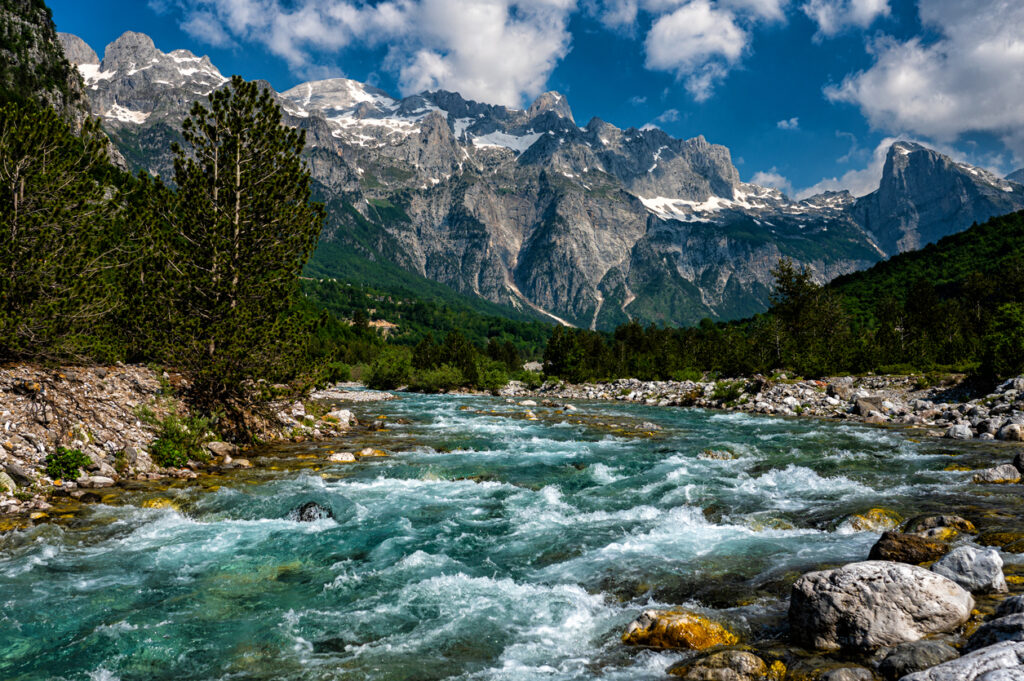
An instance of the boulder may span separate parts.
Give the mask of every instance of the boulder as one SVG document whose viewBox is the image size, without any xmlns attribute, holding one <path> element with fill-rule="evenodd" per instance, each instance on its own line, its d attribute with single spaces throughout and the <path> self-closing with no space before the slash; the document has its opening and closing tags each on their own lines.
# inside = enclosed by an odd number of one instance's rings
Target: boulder
<svg viewBox="0 0 1024 681">
<path fill-rule="evenodd" d="M 864 651 L 918 640 L 931 634 L 949 632 L 969 620 L 974 603 L 971 594 L 949 579 L 920 567 L 885 561 L 867 561 L 847 565 L 837 569 L 807 573 L 800 578 L 792 586 L 789 614 L 791 633 L 799 644 L 815 649 Z"/>
<path fill-rule="evenodd" d="M 925 670 L 905 676 L 901 681 L 1018 681 L 1024 677 L 1024 642 L 1008 641 L 972 652 L 961 657 Z M 1001 671 L 1007 671 L 1017 676 L 993 676 Z"/>
<path fill-rule="evenodd" d="M 209 442 L 204 445 L 207 450 L 215 457 L 233 456 L 238 453 L 239 449 L 236 445 L 225 442 L 218 441 L 216 442 Z"/>
<path fill-rule="evenodd" d="M 354 415 L 350 410 L 344 409 L 333 409 L 321 419 L 344 428 L 349 428 L 357 423 L 356 417 Z"/>
<path fill-rule="evenodd" d="M 958 546 L 932 566 L 932 571 L 953 581 L 973 593 L 1005 593 L 1008 589 L 1002 570 L 1003 561 L 996 549 L 979 549 L 969 546 Z"/>
<path fill-rule="evenodd" d="M 6 472 L 13 480 L 17 485 L 26 486 L 33 484 L 34 480 L 26 470 L 20 466 L 12 462 L 7 462 L 2 465 Z"/>
<path fill-rule="evenodd" d="M 1004 484 L 1021 482 L 1021 472 L 1012 464 L 1004 464 L 999 466 L 978 471 L 973 477 L 974 483 Z"/>
<path fill-rule="evenodd" d="M 103 476 L 83 476 L 76 481 L 79 487 L 84 488 L 103 488 L 115 486 L 115 480 L 109 477 Z"/>
<path fill-rule="evenodd" d="M 1000 429 L 996 435 L 997 439 L 1005 441 L 1016 442 L 1024 441 L 1024 428 L 1018 424 L 1011 423 L 1004 426 Z"/>
<path fill-rule="evenodd" d="M 622 637 L 623 644 L 658 648 L 702 650 L 717 645 L 731 645 L 738 642 L 739 638 L 723 625 L 697 613 L 682 610 L 664 611 L 649 610 L 644 612 L 631 623 Z"/>
<path fill-rule="evenodd" d="M 892 510 L 881 508 L 873 508 L 861 514 L 856 514 L 848 517 L 844 524 L 854 531 L 866 531 L 879 532 L 893 529 L 899 525 L 903 519 L 899 514 Z"/>
<path fill-rule="evenodd" d="M 722 650 L 697 659 L 684 662 L 669 668 L 667 674 L 691 681 L 783 681 L 786 667 L 779 661 L 770 666 L 751 652 L 739 650 Z"/>
<path fill-rule="evenodd" d="M 17 490 L 17 485 L 15 482 L 6 472 L 0 471 L 0 486 L 2 486 L 7 493 L 12 493 Z"/>
<path fill-rule="evenodd" d="M 875 412 L 885 414 L 887 410 L 883 404 L 883 398 L 876 396 L 869 396 L 854 399 L 854 412 L 865 418 Z"/>
<path fill-rule="evenodd" d="M 334 518 L 333 510 L 313 502 L 308 502 L 288 513 L 288 519 L 300 522 L 313 522 L 319 520 Z"/>
<path fill-rule="evenodd" d="M 1024 450 L 1016 454 L 1013 460 L 1013 464 L 1023 476 L 1024 474 Z"/>
<path fill-rule="evenodd" d="M 872 548 L 869 554 L 869 560 L 880 560 L 893 561 L 911 564 L 918 564 L 937 560 L 949 552 L 949 546 L 943 542 L 926 539 L 917 535 L 894 532 L 884 532 L 881 537 Z"/>
<path fill-rule="evenodd" d="M 885 681 L 896 681 L 909 674 L 927 669 L 959 657 L 959 653 L 951 646 L 941 641 L 919 641 L 900 645 L 887 654 L 878 666 L 878 671 Z"/>
<path fill-rule="evenodd" d="M 966 424 L 956 424 L 949 427 L 945 432 L 944 437 L 952 439 L 973 439 L 973 432 L 970 426 Z"/>
<path fill-rule="evenodd" d="M 994 617 L 999 618 L 1015 614 L 1024 614 L 1024 595 L 1015 595 L 1004 600 L 999 604 Z"/>
<path fill-rule="evenodd" d="M 917 516 L 906 522 L 901 529 L 905 533 L 917 534 L 926 537 L 935 535 L 930 531 L 937 530 L 950 529 L 970 534 L 974 534 L 977 530 L 973 523 L 959 516 L 943 514 L 945 515 L 923 515 Z"/>
<path fill-rule="evenodd" d="M 335 452 L 337 453 L 332 453 L 327 457 L 328 461 L 336 463 L 352 463 L 356 462 L 356 457 L 350 452 Z"/>
<path fill-rule="evenodd" d="M 974 632 L 968 640 L 965 650 L 974 651 L 1002 642 L 1009 641 L 1024 642 L 1024 614 L 1018 613 L 1004 616 L 985 623 Z"/>
</svg>

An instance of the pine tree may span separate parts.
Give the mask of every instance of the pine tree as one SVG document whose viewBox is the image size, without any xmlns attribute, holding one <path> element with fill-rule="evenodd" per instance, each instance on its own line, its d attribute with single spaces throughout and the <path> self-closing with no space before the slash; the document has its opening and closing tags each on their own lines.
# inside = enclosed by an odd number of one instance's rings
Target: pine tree
<svg viewBox="0 0 1024 681">
<path fill-rule="evenodd" d="M 86 123 L 79 138 L 53 109 L 29 103 L 8 103 L 0 108 L 0 243 L 0 360 L 39 359 L 55 361 L 114 360 L 121 354 L 111 323 L 113 314 L 124 302 L 116 282 L 116 270 L 130 260 L 131 240 L 114 232 L 118 203 L 112 199 L 111 170 L 106 155 L 106 141 L 96 120 Z"/>
<path fill-rule="evenodd" d="M 209 109 L 197 102 L 182 126 L 188 149 L 175 146 L 175 209 L 170 215 L 171 227 L 162 296 L 171 312 L 167 339 L 168 359 L 192 376 L 191 399 L 203 409 L 224 411 L 233 425 L 242 428 L 252 382 L 261 378 L 279 382 L 295 376 L 308 334 L 292 311 L 299 289 L 299 276 L 317 241 L 325 217 L 322 205 L 311 203 L 311 177 L 300 156 L 304 145 L 304 132 L 282 126 L 280 110 L 268 92 L 235 76 L 230 85 L 209 95 Z"/>
</svg>

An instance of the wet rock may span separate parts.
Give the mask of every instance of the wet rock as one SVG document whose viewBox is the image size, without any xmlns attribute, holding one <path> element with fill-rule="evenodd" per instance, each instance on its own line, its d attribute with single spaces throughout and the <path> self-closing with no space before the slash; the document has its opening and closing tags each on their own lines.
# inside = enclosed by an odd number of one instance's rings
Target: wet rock
<svg viewBox="0 0 1024 681">
<path fill-rule="evenodd" d="M 973 523 L 959 516 L 953 515 L 922 515 L 917 516 L 906 522 L 901 529 L 906 533 L 926 533 L 930 530 L 947 528 L 970 534 L 974 534 L 977 530 Z"/>
<path fill-rule="evenodd" d="M 343 428 L 349 428 L 357 423 L 356 417 L 350 410 L 344 409 L 336 409 L 331 411 L 323 417 L 323 420 Z"/>
<path fill-rule="evenodd" d="M 789 615 L 791 633 L 799 644 L 815 649 L 863 651 L 918 640 L 930 634 L 949 632 L 969 620 L 974 603 L 973 596 L 953 581 L 920 567 L 884 561 L 868 561 L 846 565 L 837 569 L 804 574 L 792 587 Z"/>
<path fill-rule="evenodd" d="M 665 611 L 648 610 L 644 612 L 629 625 L 622 637 L 623 644 L 658 648 L 702 650 L 717 645 L 731 645 L 738 642 L 738 637 L 723 625 L 700 614 L 681 610 Z"/>
<path fill-rule="evenodd" d="M 215 457 L 233 456 L 238 453 L 239 449 L 236 445 L 230 443 L 217 441 L 219 442 L 210 442 L 205 444 L 205 448 Z"/>
<path fill-rule="evenodd" d="M 1013 460 L 1013 464 L 1023 476 L 1024 474 L 1024 450 L 1016 454 Z"/>
<path fill-rule="evenodd" d="M 697 659 L 684 662 L 669 668 L 668 674 L 690 681 L 782 681 L 786 669 L 779 661 L 769 666 L 762 659 L 750 652 L 738 650 L 722 650 Z"/>
<path fill-rule="evenodd" d="M 959 658 L 904 677 L 901 681 L 1018 681 L 1024 677 L 1024 642 L 1007 641 L 972 652 Z M 1011 676 L 999 675 L 1001 671 L 1009 672 Z"/>
<path fill-rule="evenodd" d="M 1015 442 L 1024 441 L 1024 428 L 1018 424 L 1011 423 L 1004 426 L 999 430 L 996 436 L 999 440 Z"/>
<path fill-rule="evenodd" d="M 1024 595 L 1017 595 L 1008 598 L 1001 602 L 995 613 L 995 617 L 998 618 L 1016 614 L 1024 614 Z"/>
<path fill-rule="evenodd" d="M 15 491 L 17 489 L 17 485 L 15 482 L 6 472 L 0 471 L 0 486 L 2 486 L 6 492 L 10 493 Z"/>
<path fill-rule="evenodd" d="M 902 522 L 903 518 L 896 512 L 888 509 L 878 508 L 873 508 L 862 514 L 856 514 L 848 518 L 845 522 L 853 531 L 882 531 L 894 529 Z"/>
<path fill-rule="evenodd" d="M 974 632 L 968 640 L 965 650 L 973 651 L 1006 641 L 1024 642 L 1024 614 L 1019 613 L 1008 615 L 995 619 L 984 624 Z"/>
<path fill-rule="evenodd" d="M 288 513 L 288 519 L 300 522 L 313 522 L 318 520 L 333 519 L 334 515 L 332 510 L 313 502 L 308 502 Z"/>
<path fill-rule="evenodd" d="M 841 668 L 833 669 L 826 672 L 819 677 L 819 681 L 874 681 L 874 674 L 869 670 L 863 667 L 843 667 Z"/>
<path fill-rule="evenodd" d="M 352 463 L 356 462 L 356 457 L 351 452 L 338 452 L 328 455 L 328 461 L 336 463 Z"/>
<path fill-rule="evenodd" d="M 959 546 L 932 566 L 932 571 L 950 579 L 973 593 L 1002 593 L 1007 591 L 1007 586 L 1002 569 L 1003 561 L 995 549 L 980 550 L 970 546 Z"/>
<path fill-rule="evenodd" d="M 361 457 L 384 457 L 388 456 L 386 452 L 382 450 L 369 447 L 365 447 L 357 453 Z"/>
<path fill-rule="evenodd" d="M 1004 484 L 1021 482 L 1021 473 L 1013 464 L 1004 464 L 999 466 L 979 471 L 973 477 L 974 483 Z"/>
<path fill-rule="evenodd" d="M 991 546 L 1006 547 L 1016 542 L 1024 540 L 1024 531 L 1016 527 L 999 527 L 986 530 L 977 536 L 976 542 L 983 546 Z"/>
<path fill-rule="evenodd" d="M 867 396 L 854 399 L 854 412 L 861 416 L 866 417 L 876 412 L 884 415 L 887 411 L 883 404 L 883 398 L 875 396 Z"/>
<path fill-rule="evenodd" d="M 927 669 L 959 657 L 959 653 L 951 646 L 940 641 L 918 641 L 900 645 L 887 654 L 878 667 L 879 673 L 885 681 L 896 681 L 909 674 Z"/>
<path fill-rule="evenodd" d="M 950 549 L 948 545 L 939 541 L 929 540 L 916 535 L 891 532 L 884 532 L 881 537 L 872 548 L 869 555 L 869 560 L 880 560 L 893 561 L 911 564 L 918 564 L 937 560 L 948 553 Z"/>
<path fill-rule="evenodd" d="M 114 486 L 116 481 L 111 478 L 104 476 L 84 476 L 76 481 L 78 486 L 84 488 L 105 488 Z"/>
</svg>

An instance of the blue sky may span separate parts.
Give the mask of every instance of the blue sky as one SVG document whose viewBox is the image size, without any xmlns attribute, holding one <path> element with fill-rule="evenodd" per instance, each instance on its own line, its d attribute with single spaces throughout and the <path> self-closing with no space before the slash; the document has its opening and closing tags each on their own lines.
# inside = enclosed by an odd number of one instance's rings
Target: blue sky
<svg viewBox="0 0 1024 681">
<path fill-rule="evenodd" d="M 482 101 L 521 106 L 546 89 L 565 93 L 581 126 L 594 115 L 622 127 L 656 125 L 677 137 L 701 136 L 729 147 L 742 177 L 799 195 L 822 189 L 848 188 L 860 195 L 876 187 L 885 148 L 895 138 L 914 139 L 1002 174 L 1024 165 L 1024 2 L 1014 0 L 385 0 L 49 0 L 58 29 L 82 36 L 102 57 L 103 47 L 127 29 L 149 33 L 162 51 L 183 48 L 209 56 L 223 73 L 266 79 L 280 91 L 307 80 L 343 75 L 401 94 L 442 87 Z"/>
</svg>

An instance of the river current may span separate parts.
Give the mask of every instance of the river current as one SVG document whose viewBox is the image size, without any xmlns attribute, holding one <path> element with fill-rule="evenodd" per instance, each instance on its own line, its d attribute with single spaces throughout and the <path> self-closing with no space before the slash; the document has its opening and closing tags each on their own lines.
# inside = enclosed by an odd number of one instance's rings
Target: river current
<svg viewBox="0 0 1024 681">
<path fill-rule="evenodd" d="M 665 669 L 685 653 L 629 649 L 619 642 L 626 625 L 644 609 L 683 606 L 722 618 L 748 641 L 769 640 L 784 632 L 789 583 L 803 571 L 865 558 L 878 535 L 850 518 L 877 506 L 908 516 L 980 504 L 974 515 L 1005 504 L 998 492 L 979 497 L 972 489 L 969 473 L 944 469 L 983 456 L 975 449 L 858 425 L 607 403 L 577 403 L 578 413 L 536 408 L 539 420 L 526 419 L 524 407 L 485 397 L 407 396 L 393 402 L 353 407 L 363 421 L 382 420 L 388 428 L 350 441 L 268 447 L 249 453 L 257 468 L 162 489 L 140 488 L 86 507 L 73 517 L 0 536 L 0 679 L 129 680 L 156 679 L 475 680 L 665 679 Z M 325 463 L 327 452 L 365 446 L 384 448 L 391 456 L 346 464 Z M 330 508 L 336 517 L 307 523 L 288 520 L 289 511 L 309 500 Z"/>
</svg>

